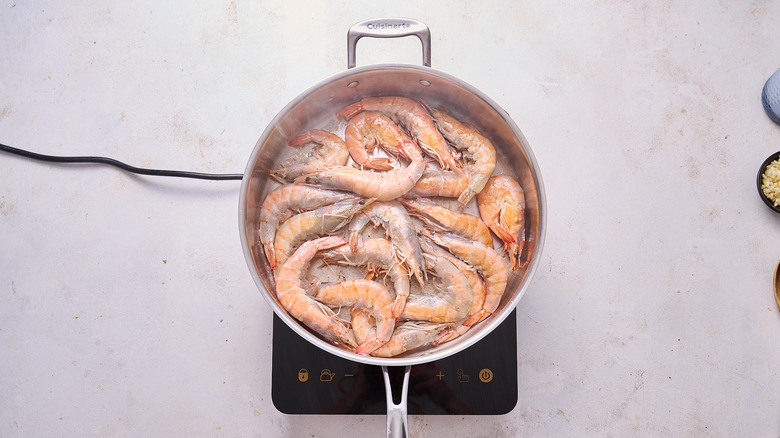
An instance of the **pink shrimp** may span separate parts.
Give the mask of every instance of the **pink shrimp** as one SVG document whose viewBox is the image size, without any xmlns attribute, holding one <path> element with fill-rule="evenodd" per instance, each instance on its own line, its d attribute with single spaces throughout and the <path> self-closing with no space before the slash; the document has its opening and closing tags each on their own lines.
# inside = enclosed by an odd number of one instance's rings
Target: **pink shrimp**
<svg viewBox="0 0 780 438">
<path fill-rule="evenodd" d="M 438 345 L 456 338 L 464 334 L 475 324 L 489 315 L 483 309 L 486 293 L 486 288 L 485 283 L 481 276 L 469 265 L 449 252 L 441 248 L 428 238 L 421 235 L 420 243 L 425 254 L 446 259 L 453 263 L 462 274 L 466 277 L 472 288 L 473 301 L 471 306 L 468 310 L 465 320 L 460 323 L 442 330 L 432 343 L 434 345 Z"/>
<path fill-rule="evenodd" d="M 426 164 L 418 148 L 412 143 L 402 143 L 399 147 L 399 152 L 406 158 L 412 160 L 410 164 L 402 169 L 396 169 L 384 172 L 378 172 L 367 170 L 362 170 L 347 166 L 340 166 L 324 168 L 316 172 L 296 178 L 296 182 L 309 184 L 322 185 L 333 188 L 350 191 L 369 198 L 375 198 L 381 201 L 388 201 L 393 200 L 407 193 L 413 187 L 424 171 Z"/>
<path fill-rule="evenodd" d="M 379 111 L 389 116 L 406 128 L 423 150 L 437 161 L 442 169 L 462 172 L 462 167 L 457 158 L 457 154 L 448 144 L 436 127 L 430 115 L 420 103 L 408 98 L 397 96 L 387 96 L 385 97 L 368 97 L 346 107 L 338 113 L 339 117 L 350 119 L 362 111 Z"/>
<path fill-rule="evenodd" d="M 431 344 L 438 337 L 452 325 L 448 324 L 439 324 L 421 321 L 407 321 L 397 326 L 388 342 L 372 352 L 371 356 L 382 357 L 393 357 L 411 350 Z M 376 327 L 369 313 L 360 309 L 353 308 L 349 311 L 352 316 L 351 323 L 356 340 L 360 343 L 376 336 Z"/>
<path fill-rule="evenodd" d="M 409 275 L 407 268 L 396 257 L 396 251 L 391 241 L 386 239 L 367 239 L 355 252 L 347 244 L 322 253 L 321 258 L 326 262 L 332 262 L 342 265 L 367 267 L 370 272 L 378 268 L 387 273 L 392 281 L 395 293 L 395 298 L 393 308 L 393 315 L 396 319 L 400 316 L 410 292 Z"/>
<path fill-rule="evenodd" d="M 322 287 L 313 296 L 324 303 L 334 306 L 346 306 L 357 307 L 367 311 L 373 316 L 377 324 L 376 337 L 361 342 L 354 351 L 359 354 L 369 354 L 386 343 L 392 335 L 395 325 L 395 319 L 392 314 L 393 300 L 389 291 L 381 284 L 372 280 L 357 279 Z"/>
<path fill-rule="evenodd" d="M 277 267 L 286 261 L 296 248 L 304 242 L 314 238 L 333 233 L 348 223 L 354 214 L 372 203 L 373 199 L 358 198 L 341 201 L 292 216 L 277 229 L 274 241 L 274 251 Z"/>
<path fill-rule="evenodd" d="M 440 205 L 427 198 L 403 198 L 398 200 L 404 205 L 411 215 L 419 218 L 427 225 L 441 231 L 448 231 L 466 238 L 477 241 L 487 246 L 493 247 L 493 242 L 490 230 L 479 217 L 465 213 L 456 212 Z"/>
<path fill-rule="evenodd" d="M 309 151 L 294 155 L 282 163 L 279 168 L 271 171 L 271 176 L 282 181 L 289 182 L 299 176 L 307 174 L 329 166 L 343 166 L 348 162 L 349 154 L 345 142 L 338 136 L 325 130 L 312 130 L 296 137 L 289 142 L 290 146 L 299 147 L 313 142 L 316 146 Z"/>
<path fill-rule="evenodd" d="M 451 234 L 440 233 L 424 228 L 421 233 L 456 256 L 475 268 L 482 276 L 485 281 L 486 293 L 482 311 L 479 315 L 472 315 L 471 320 L 480 320 L 494 312 L 498 307 L 505 291 L 508 278 L 508 269 L 504 260 L 500 253 L 491 248 L 476 242 Z"/>
<path fill-rule="evenodd" d="M 444 197 L 457 198 L 468 188 L 470 177 L 467 168 L 462 172 L 446 171 L 434 166 L 428 165 L 412 189 L 408 192 L 407 196 L 418 197 Z"/>
<path fill-rule="evenodd" d="M 434 272 L 434 281 L 428 283 L 433 285 L 434 289 L 433 293 L 410 294 L 401 317 L 402 319 L 427 321 L 437 323 L 460 323 L 465 319 L 473 301 L 473 293 L 471 285 L 468 280 L 454 264 L 445 258 L 424 254 L 427 268 Z"/>
<path fill-rule="evenodd" d="M 304 280 L 308 270 L 309 263 L 319 250 L 328 249 L 346 243 L 340 236 L 329 236 L 306 242 L 299 247 L 281 266 L 276 276 L 276 295 L 281 305 L 292 316 L 325 338 L 338 344 L 354 349 L 358 345 L 353 335 L 345 325 L 339 322 L 334 313 L 326 306 L 315 300 L 310 294 L 308 285 Z"/>
<path fill-rule="evenodd" d="M 260 209 L 259 222 L 259 239 L 264 249 L 265 254 L 271 268 L 275 270 L 276 260 L 274 248 L 274 238 L 279 225 L 297 213 L 312 210 L 327 205 L 342 201 L 359 200 L 359 196 L 346 192 L 331 190 L 300 184 L 284 184 L 271 191 L 263 201 Z"/>
<path fill-rule="evenodd" d="M 420 284 L 424 285 L 424 278 L 425 264 L 417 237 L 417 232 L 412 219 L 402 204 L 397 201 L 377 202 L 363 210 L 360 215 L 355 215 L 348 226 L 348 240 L 351 248 L 355 251 L 360 247 L 360 232 L 371 222 L 378 226 L 382 225 L 386 233 L 395 248 L 395 252 L 400 260 L 408 266 Z"/>
<path fill-rule="evenodd" d="M 433 118 L 443 135 L 457 150 L 468 152 L 464 157 L 471 161 L 468 165 L 470 172 L 468 187 L 459 195 L 458 200 L 462 205 L 466 205 L 470 200 L 482 190 L 495 169 L 496 161 L 496 154 L 494 146 L 488 139 L 472 127 L 439 110 L 429 109 Z"/>
<path fill-rule="evenodd" d="M 398 156 L 401 143 L 412 141 L 390 118 L 379 112 L 365 111 L 359 113 L 350 119 L 345 130 L 345 141 L 351 157 L 359 165 L 365 168 L 383 171 L 391 170 L 393 167 L 389 158 L 383 157 L 370 157 L 366 149 L 372 151 L 377 145 L 391 155 Z"/>
<path fill-rule="evenodd" d="M 525 201 L 523 189 L 517 181 L 507 176 L 494 176 L 489 179 L 484 189 L 477 196 L 477 204 L 480 215 L 486 224 L 504 243 L 504 249 L 509 259 L 511 269 L 515 270 L 523 265 L 520 261 L 525 242 Z"/>
</svg>

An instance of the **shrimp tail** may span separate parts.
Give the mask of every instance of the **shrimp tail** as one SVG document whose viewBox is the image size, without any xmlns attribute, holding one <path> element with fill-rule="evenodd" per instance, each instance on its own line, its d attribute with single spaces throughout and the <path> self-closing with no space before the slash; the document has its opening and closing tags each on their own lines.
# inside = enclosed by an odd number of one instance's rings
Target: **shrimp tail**
<svg viewBox="0 0 780 438">
<path fill-rule="evenodd" d="M 339 117 L 348 120 L 350 119 L 363 110 L 363 106 L 361 102 L 356 102 L 344 108 L 336 114 Z"/>
<path fill-rule="evenodd" d="M 353 253 L 358 251 L 361 245 L 361 241 L 360 230 L 350 230 L 348 238 L 348 242 L 350 249 Z"/>
<path fill-rule="evenodd" d="M 515 238 L 507 228 L 507 227 L 500 223 L 492 229 L 496 234 L 503 242 L 511 244 L 515 244 L 516 240 Z"/>
<path fill-rule="evenodd" d="M 473 189 L 469 188 L 468 188 L 462 192 L 458 198 L 458 202 L 463 206 L 464 206 L 470 202 L 473 197 L 477 194 Z"/>
<path fill-rule="evenodd" d="M 313 132 L 306 132 L 294 138 L 288 142 L 288 146 L 298 147 L 302 146 L 308 143 L 313 142 Z"/>
<path fill-rule="evenodd" d="M 400 319 L 400 317 L 403 312 L 406 305 L 407 297 L 399 295 L 395 299 L 392 310 L 392 313 L 396 321 Z"/>
<path fill-rule="evenodd" d="M 432 341 L 431 345 L 439 345 L 452 340 L 460 336 L 459 332 L 452 328 L 449 328 L 444 330 Z"/>
<path fill-rule="evenodd" d="M 419 147 L 416 143 L 409 141 L 403 141 L 398 144 L 398 151 L 400 155 L 409 160 L 413 160 L 413 157 L 420 155 L 420 151 Z"/>
<path fill-rule="evenodd" d="M 462 324 L 462 325 L 470 327 L 481 321 L 490 315 L 490 313 L 483 309 L 468 317 Z"/>
<path fill-rule="evenodd" d="M 275 251 L 274 247 L 273 242 L 263 244 L 263 246 L 266 256 L 267 259 L 272 270 L 276 268 L 276 262 Z"/>
<path fill-rule="evenodd" d="M 355 349 L 355 353 L 360 354 L 368 355 L 369 354 L 386 343 L 387 342 L 377 338 L 373 339 L 365 342 L 359 345 Z"/>
<path fill-rule="evenodd" d="M 389 158 L 379 157 L 372 157 L 365 161 L 362 166 L 368 168 L 380 171 L 388 171 L 393 169 L 392 162 Z"/>
</svg>

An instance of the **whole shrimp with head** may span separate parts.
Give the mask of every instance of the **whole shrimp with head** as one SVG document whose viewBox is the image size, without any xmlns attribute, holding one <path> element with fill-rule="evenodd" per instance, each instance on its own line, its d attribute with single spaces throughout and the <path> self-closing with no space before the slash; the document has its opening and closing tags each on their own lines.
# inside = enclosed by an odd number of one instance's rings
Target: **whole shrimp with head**
<svg viewBox="0 0 780 438">
<path fill-rule="evenodd" d="M 363 111 L 378 111 L 387 115 L 404 127 L 413 137 L 421 148 L 429 155 L 437 161 L 442 169 L 462 172 L 462 166 L 458 159 L 457 154 L 448 144 L 436 127 L 429 113 L 421 104 L 409 98 L 397 96 L 386 96 L 384 97 L 367 97 L 342 109 L 338 114 L 339 117 L 350 119 Z"/>
<path fill-rule="evenodd" d="M 295 215 L 288 219 L 277 229 L 274 241 L 274 252 L 277 266 L 286 261 L 299 245 L 309 240 L 335 232 L 347 224 L 353 215 L 372 203 L 373 199 L 358 198 L 341 201 Z"/>
<path fill-rule="evenodd" d="M 345 130 L 345 141 L 351 157 L 356 164 L 364 168 L 385 171 L 393 169 L 392 160 L 386 157 L 373 157 L 368 154 L 378 146 L 392 156 L 398 157 L 401 143 L 412 141 L 390 118 L 379 112 L 369 111 L 363 111 L 350 118 Z"/>
<path fill-rule="evenodd" d="M 489 179 L 484 189 L 477 197 L 477 204 L 480 215 L 486 224 L 504 243 L 504 249 L 509 259 L 511 269 L 515 270 L 524 266 L 526 262 L 521 262 L 521 257 L 525 242 L 525 199 L 523 189 L 517 181 L 508 176 L 494 176 Z"/>
<path fill-rule="evenodd" d="M 409 274 L 404 264 L 402 264 L 396 256 L 396 250 L 389 239 L 376 238 L 366 240 L 354 252 L 349 245 L 344 245 L 322 252 L 319 257 L 326 263 L 336 263 L 341 265 L 365 267 L 371 272 L 378 270 L 389 276 L 394 288 L 395 296 L 393 308 L 393 318 L 399 318 L 410 292 Z"/>
<path fill-rule="evenodd" d="M 496 154 L 495 149 L 491 142 L 474 128 L 437 109 L 429 109 L 434 120 L 445 138 L 451 142 L 457 150 L 466 152 L 465 157 L 469 162 L 467 166 L 469 170 L 469 180 L 468 187 L 459 195 L 458 200 L 464 206 L 476 195 L 481 192 L 496 167 Z"/>
<path fill-rule="evenodd" d="M 370 353 L 374 357 L 393 357 L 414 349 L 432 344 L 443 333 L 450 328 L 452 324 L 440 324 L 422 321 L 406 321 L 397 326 L 388 342 Z M 376 337 L 376 325 L 369 313 L 361 309 L 353 308 L 349 311 L 351 315 L 351 323 L 356 340 L 361 343 Z"/>
<path fill-rule="evenodd" d="M 396 249 L 397 258 L 408 266 L 420 284 L 424 284 L 423 276 L 425 269 L 425 263 L 417 236 L 417 231 L 411 218 L 401 203 L 396 201 L 376 202 L 353 217 L 347 229 L 349 243 L 353 251 L 357 251 L 361 245 L 360 235 L 363 229 L 372 221 L 377 226 L 381 225 Z"/>
<path fill-rule="evenodd" d="M 404 142 L 399 145 L 399 154 L 411 161 L 406 167 L 383 172 L 377 172 L 369 170 L 364 170 L 349 166 L 341 166 L 327 167 L 313 173 L 297 177 L 295 182 L 324 186 L 337 189 L 350 191 L 365 197 L 372 198 L 382 201 L 388 201 L 393 200 L 407 193 L 415 184 L 425 169 L 426 163 L 418 147 L 413 142 Z"/>
<path fill-rule="evenodd" d="M 305 242 L 282 264 L 276 276 L 276 295 L 282 307 L 292 316 L 328 340 L 352 349 L 358 346 L 353 334 L 336 316 L 332 310 L 312 297 L 309 283 L 304 279 L 307 275 L 309 263 L 318 251 L 335 247 L 346 243 L 340 236 L 329 236 Z"/>
<path fill-rule="evenodd" d="M 276 260 L 274 248 L 274 239 L 278 226 L 295 214 L 316 209 L 323 206 L 343 201 L 358 201 L 361 197 L 351 193 L 326 189 L 300 184 L 283 184 L 271 191 L 264 200 L 260 208 L 259 227 L 259 239 L 264 249 L 265 254 L 271 268 L 275 270 Z"/>
<path fill-rule="evenodd" d="M 369 312 L 376 322 L 377 329 L 374 337 L 362 340 L 354 351 L 359 354 L 369 354 L 386 343 L 392 335 L 395 327 L 395 319 L 392 313 L 393 305 L 393 299 L 389 291 L 381 284 L 371 280 L 360 279 L 351 280 L 319 288 L 313 296 L 317 299 L 332 306 L 339 306 L 356 307 Z"/>
<path fill-rule="evenodd" d="M 468 189 L 470 179 L 469 170 L 465 168 L 463 172 L 447 171 L 434 166 L 429 165 L 425 169 L 420 177 L 413 187 L 406 196 L 413 197 L 437 197 L 458 198 L 464 191 Z"/>
<path fill-rule="evenodd" d="M 345 165 L 350 157 L 344 140 L 336 134 L 322 130 L 311 130 L 296 137 L 289 142 L 289 146 L 300 147 L 313 143 L 314 147 L 308 151 L 304 150 L 294 155 L 285 161 L 276 169 L 270 170 L 270 175 L 281 182 L 291 182 L 297 177 L 314 172 L 324 167 Z"/>
<path fill-rule="evenodd" d="M 461 236 L 481 243 L 487 246 L 493 247 L 493 240 L 489 229 L 479 217 L 470 214 L 453 211 L 427 198 L 403 198 L 398 200 L 406 207 L 410 214 L 420 219 L 428 226 L 441 231 L 448 231 Z"/>
<path fill-rule="evenodd" d="M 432 290 L 425 290 L 420 294 L 411 293 L 401 315 L 401 319 L 427 321 L 437 323 L 460 323 L 465 319 L 473 301 L 473 291 L 470 283 L 463 273 L 451 262 L 446 258 L 425 254 L 427 268 L 434 273 L 434 281 L 427 282 Z"/>
<path fill-rule="evenodd" d="M 444 329 L 432 342 L 434 346 L 454 339 L 462 335 L 468 331 L 470 327 L 479 322 L 485 317 L 489 316 L 483 309 L 486 293 L 486 289 L 485 282 L 475 269 L 459 258 L 435 244 L 428 238 L 424 236 L 420 238 L 420 243 L 424 253 L 428 256 L 445 259 L 449 261 L 464 275 L 471 286 L 472 290 L 472 303 L 467 312 L 466 317 L 461 323 L 453 325 Z"/>
<path fill-rule="evenodd" d="M 463 323 L 471 326 L 474 320 L 481 320 L 496 311 L 506 288 L 508 277 L 508 269 L 502 255 L 492 248 L 456 235 L 445 233 L 440 233 L 432 230 L 424 229 L 420 233 L 476 269 L 484 279 L 486 292 L 482 310 L 471 316 Z"/>
</svg>

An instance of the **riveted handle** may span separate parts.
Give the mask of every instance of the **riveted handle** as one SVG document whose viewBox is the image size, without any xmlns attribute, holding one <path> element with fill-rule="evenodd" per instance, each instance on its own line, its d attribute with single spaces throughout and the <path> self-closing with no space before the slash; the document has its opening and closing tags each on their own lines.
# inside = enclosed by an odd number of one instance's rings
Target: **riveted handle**
<svg viewBox="0 0 780 438">
<path fill-rule="evenodd" d="M 422 47 L 422 64 L 427 67 L 431 67 L 431 39 L 429 27 L 421 22 L 416 20 L 405 18 L 377 18 L 363 21 L 355 24 L 348 29 L 347 42 L 347 54 L 348 64 L 347 68 L 354 68 L 356 65 L 356 46 L 359 39 L 363 37 L 384 38 L 396 38 L 408 36 L 415 36 L 421 41 Z"/>
</svg>

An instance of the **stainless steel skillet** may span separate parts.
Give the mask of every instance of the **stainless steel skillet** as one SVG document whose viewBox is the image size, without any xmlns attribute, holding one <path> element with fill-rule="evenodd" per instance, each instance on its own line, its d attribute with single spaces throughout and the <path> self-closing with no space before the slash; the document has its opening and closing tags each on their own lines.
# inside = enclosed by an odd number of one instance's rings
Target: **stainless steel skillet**
<svg viewBox="0 0 780 438">
<path fill-rule="evenodd" d="M 407 436 L 406 396 L 411 365 L 435 361 L 456 353 L 474 344 L 494 329 L 510 314 L 529 287 L 531 279 L 539 264 L 545 234 L 546 206 L 542 178 L 528 142 L 507 113 L 483 93 L 463 81 L 430 67 L 430 33 L 428 27 L 419 21 L 403 18 L 383 18 L 363 21 L 352 26 L 348 32 L 348 69 L 311 87 L 284 107 L 263 132 L 250 157 L 243 177 L 239 201 L 239 228 L 242 247 L 250 271 L 260 291 L 278 317 L 294 331 L 314 345 L 339 357 L 361 363 L 382 366 L 386 388 L 388 436 Z M 289 140 L 300 133 L 312 129 L 333 128 L 338 126 L 337 111 L 367 96 L 404 96 L 445 108 L 455 117 L 470 124 L 491 140 L 496 148 L 498 162 L 494 173 L 513 176 L 523 187 L 526 203 L 526 242 L 523 258 L 528 261 L 526 268 L 510 276 L 506 291 L 498 308 L 492 316 L 475 326 L 461 337 L 442 345 L 415 350 L 393 358 L 379 358 L 357 354 L 325 341 L 289 315 L 275 298 L 272 274 L 259 243 L 257 226 L 259 209 L 264 198 L 277 184 L 267 176 L 287 152 Z M 380 64 L 355 68 L 355 51 L 358 40 L 363 37 L 393 38 L 412 35 L 419 38 L 423 47 L 423 66 L 400 64 Z M 387 366 L 406 366 L 401 401 L 398 405 L 393 402 Z"/>
</svg>

